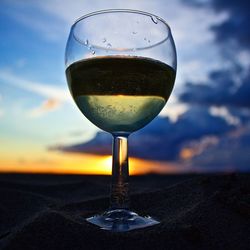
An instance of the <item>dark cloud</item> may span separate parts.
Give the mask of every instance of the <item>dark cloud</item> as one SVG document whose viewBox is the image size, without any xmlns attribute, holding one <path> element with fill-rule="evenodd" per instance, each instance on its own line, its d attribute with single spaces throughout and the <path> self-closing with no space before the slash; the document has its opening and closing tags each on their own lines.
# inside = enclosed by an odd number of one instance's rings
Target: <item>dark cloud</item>
<svg viewBox="0 0 250 250">
<path fill-rule="evenodd" d="M 250 31 L 249 27 L 250 21 L 250 2 L 246 0 L 231 1 L 223 0 L 212 0 L 212 7 L 217 11 L 227 11 L 229 14 L 229 18 L 220 24 L 213 26 L 212 29 L 216 35 L 216 40 L 221 43 L 227 42 L 232 43 L 236 45 L 241 48 L 250 49 Z"/>
<path fill-rule="evenodd" d="M 239 51 L 243 51 L 244 50 L 250 52 L 250 31 L 249 27 L 250 21 L 250 2 L 243 0 L 234 1 L 220 0 L 203 1 L 201 0 L 190 0 L 184 3 L 191 4 L 198 7 L 211 8 L 218 12 L 224 12 L 228 13 L 228 18 L 222 22 L 211 27 L 210 27 L 215 35 L 215 42 L 220 48 L 219 52 L 225 61 L 225 64 L 230 64 L 225 70 L 225 65 L 221 65 L 221 69 L 216 70 L 210 73 L 208 82 L 204 83 L 188 83 L 184 92 L 179 97 L 180 101 L 192 104 L 196 103 L 208 105 L 226 106 L 231 109 L 234 107 L 241 107 L 250 108 L 250 68 L 238 56 Z M 247 64 L 249 65 L 250 61 Z"/>
<path fill-rule="evenodd" d="M 206 171 L 249 171 L 250 163 L 250 126 L 249 124 L 246 126 L 238 129 L 232 133 L 225 137 L 222 137 L 216 144 L 212 144 L 204 150 L 200 154 L 195 156 L 191 159 L 189 164 L 194 168 L 198 169 L 202 169 Z"/>
<path fill-rule="evenodd" d="M 219 117 L 213 117 L 205 107 L 194 106 L 181 116 L 179 118 L 175 123 L 171 122 L 167 117 L 159 117 L 143 129 L 131 135 L 129 139 L 129 150 L 130 156 L 151 160 L 168 161 L 177 160 L 183 144 L 190 140 L 195 140 L 201 138 L 205 135 L 220 135 L 234 128 L 233 126 L 227 124 L 225 120 Z M 106 155 L 111 153 L 111 137 L 109 134 L 102 132 L 98 132 L 94 138 L 88 142 L 70 146 L 53 147 L 52 149 L 60 150 L 66 152 L 74 152 L 96 154 Z"/>
<path fill-rule="evenodd" d="M 246 50 L 250 53 L 250 31 L 249 27 L 250 21 L 250 2 L 243 0 L 236 1 L 218 0 L 205 1 L 199 0 L 190 0 L 184 2 L 198 7 L 211 8 L 218 12 L 228 12 L 228 18 L 221 23 L 217 24 L 211 28 L 215 35 L 217 44 L 220 44 L 220 54 L 222 55 L 226 62 L 230 62 L 230 66 L 226 70 L 223 64 L 221 68 L 210 73 L 208 82 L 202 83 L 187 83 L 184 91 L 179 96 L 180 101 L 192 104 L 200 104 L 212 106 L 225 106 L 235 115 L 245 119 L 246 116 L 242 117 L 242 111 L 240 110 L 236 111 L 236 108 L 250 108 L 250 68 L 242 61 L 238 57 L 238 50 Z"/>
<path fill-rule="evenodd" d="M 179 96 L 180 101 L 190 103 L 196 103 L 209 105 L 226 106 L 232 106 L 250 108 L 250 74 L 244 77 L 240 82 L 240 83 L 236 81 L 233 73 L 229 71 L 223 70 L 219 70 L 211 73 L 209 77 L 209 81 L 206 83 L 198 84 L 190 83 L 186 84 L 184 92 Z"/>
<path fill-rule="evenodd" d="M 217 12 L 228 12 L 228 18 L 221 23 L 215 25 L 210 28 L 214 31 L 216 37 L 216 41 L 221 44 L 226 48 L 225 43 L 231 47 L 243 49 L 250 49 L 250 28 L 249 30 L 250 16 L 249 12 L 250 6 L 250 2 L 246 0 L 231 1 L 225 0 L 213 0 L 209 1 L 199 0 L 183 0 L 183 4 L 190 4 L 197 7 L 210 8 L 214 9 Z"/>
<path fill-rule="evenodd" d="M 91 140 L 85 143 L 81 143 L 68 146 L 55 146 L 49 147 L 49 150 L 57 150 L 65 152 L 81 153 L 96 154 L 103 155 L 107 155 L 111 154 L 111 146 L 112 138 L 110 134 L 103 132 L 97 132 L 94 138 Z"/>
<path fill-rule="evenodd" d="M 162 160 L 164 161 L 169 160 L 173 161 L 178 159 L 181 148 L 184 143 L 190 140 L 195 140 L 207 135 L 218 135 L 226 132 L 233 128 L 233 126 L 228 125 L 224 119 L 212 116 L 205 107 L 194 106 L 178 118 L 179 119 L 174 123 L 170 122 L 167 118 L 157 118 L 156 122 L 151 124 L 142 130 L 137 132 L 134 137 L 131 135 L 131 146 L 132 144 L 131 152 L 133 156 L 147 159 Z"/>
<path fill-rule="evenodd" d="M 241 125 L 245 126 L 248 122 L 249 124 L 250 118 L 250 109 L 248 108 L 238 109 L 240 108 L 235 107 L 231 107 L 230 109 L 230 113 L 233 117 L 237 117 L 239 120 Z"/>
<path fill-rule="evenodd" d="M 244 62 L 238 55 L 239 52 L 250 53 L 250 31 L 249 27 L 250 21 L 250 2 L 243 0 L 234 1 L 220 0 L 203 1 L 201 0 L 189 0 L 187 3 L 197 7 L 212 9 L 217 12 L 226 12 L 229 16 L 222 22 L 209 28 L 215 33 L 215 44 L 218 46 L 220 54 L 225 62 L 220 68 L 210 73 L 207 82 L 199 83 L 187 83 L 184 90 L 179 96 L 179 100 L 190 105 L 202 105 L 206 107 L 219 106 L 226 107 L 231 115 L 238 118 L 239 122 L 233 133 L 232 132 L 219 135 L 214 138 L 207 136 L 209 134 L 204 133 L 204 137 L 195 141 L 190 140 L 184 145 L 182 149 L 187 149 L 187 158 L 191 157 L 188 162 L 193 169 L 201 169 L 215 171 L 232 170 L 249 171 L 250 167 L 250 97 L 250 75 L 249 62 Z"/>
</svg>

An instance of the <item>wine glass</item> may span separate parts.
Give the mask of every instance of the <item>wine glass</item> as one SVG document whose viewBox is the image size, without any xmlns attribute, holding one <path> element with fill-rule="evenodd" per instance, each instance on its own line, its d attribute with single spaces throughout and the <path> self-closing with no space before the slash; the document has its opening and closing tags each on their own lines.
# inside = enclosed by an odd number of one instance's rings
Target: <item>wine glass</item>
<svg viewBox="0 0 250 250">
<path fill-rule="evenodd" d="M 76 104 L 83 114 L 94 124 L 101 129 L 113 135 L 113 152 L 110 206 L 108 210 L 102 214 L 85 219 L 89 222 L 107 230 L 122 232 L 154 225 L 160 222 L 148 216 L 144 217 L 129 210 L 129 190 L 128 179 L 129 175 L 128 160 L 128 136 L 133 132 L 142 128 L 157 116 L 167 102 L 173 88 L 176 72 L 176 51 L 170 28 L 163 19 L 150 13 L 134 10 L 110 9 L 112 10 L 104 10 L 88 14 L 80 18 L 72 25 L 67 43 L 65 57 L 67 82 L 72 96 Z"/>
</svg>

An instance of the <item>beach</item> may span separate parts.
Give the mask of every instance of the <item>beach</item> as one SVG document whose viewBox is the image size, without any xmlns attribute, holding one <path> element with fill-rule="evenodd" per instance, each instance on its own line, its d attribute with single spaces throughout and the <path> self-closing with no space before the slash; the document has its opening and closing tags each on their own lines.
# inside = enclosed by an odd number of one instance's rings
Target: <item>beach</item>
<svg viewBox="0 0 250 250">
<path fill-rule="evenodd" d="M 0 174 L 0 249 L 9 250 L 24 249 L 45 250 L 66 249 L 70 250 L 79 249 L 192 249 L 249 249 L 250 241 L 250 174 L 210 174 L 154 175 L 134 176 L 130 177 L 130 191 L 131 195 L 130 206 L 132 210 L 137 212 L 141 215 L 150 215 L 162 223 L 148 228 L 121 233 L 117 233 L 101 230 L 95 226 L 86 222 L 85 218 L 102 212 L 109 207 L 109 188 L 110 176 L 64 175 L 10 174 Z"/>
</svg>

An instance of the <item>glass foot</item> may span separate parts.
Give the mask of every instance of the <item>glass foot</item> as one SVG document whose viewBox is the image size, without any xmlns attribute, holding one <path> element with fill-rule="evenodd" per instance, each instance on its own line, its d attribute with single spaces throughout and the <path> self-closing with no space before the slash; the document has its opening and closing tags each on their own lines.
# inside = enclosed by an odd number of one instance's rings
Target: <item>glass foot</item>
<svg viewBox="0 0 250 250">
<path fill-rule="evenodd" d="M 161 223 L 157 221 L 148 216 L 146 217 L 142 217 L 135 213 L 131 211 L 123 209 L 116 209 L 114 210 L 110 210 L 101 215 L 96 215 L 92 217 L 85 219 L 89 222 L 100 227 L 101 229 L 108 230 L 116 232 L 124 232 L 132 230 L 146 227 L 155 225 Z"/>
</svg>

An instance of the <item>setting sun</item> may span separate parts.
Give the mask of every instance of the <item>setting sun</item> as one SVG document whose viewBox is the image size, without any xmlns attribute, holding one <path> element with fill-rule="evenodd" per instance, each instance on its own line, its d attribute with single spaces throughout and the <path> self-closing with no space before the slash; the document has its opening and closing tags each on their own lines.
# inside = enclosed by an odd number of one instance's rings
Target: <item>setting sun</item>
<svg viewBox="0 0 250 250">
<path fill-rule="evenodd" d="M 102 170 L 104 171 L 108 174 L 109 173 L 111 173 L 112 169 L 112 156 L 104 156 L 102 160 L 100 160 L 100 168 L 104 169 Z"/>
</svg>

